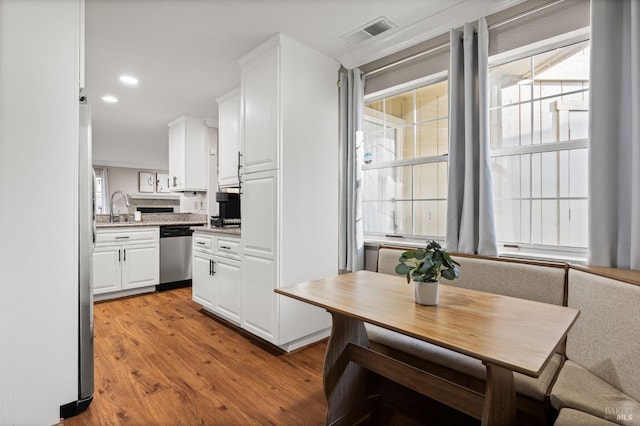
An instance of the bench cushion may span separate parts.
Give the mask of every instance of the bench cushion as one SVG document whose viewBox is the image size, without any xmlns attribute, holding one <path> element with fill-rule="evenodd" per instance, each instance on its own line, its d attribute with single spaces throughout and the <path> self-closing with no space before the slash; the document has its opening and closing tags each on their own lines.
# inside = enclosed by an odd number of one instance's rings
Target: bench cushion
<svg viewBox="0 0 640 426">
<path fill-rule="evenodd" d="M 568 334 L 566 352 L 567 358 L 585 368 L 598 377 L 636 400 L 640 400 L 640 286 L 625 283 L 612 279 L 572 269 L 569 272 L 568 306 L 580 309 L 580 315 Z M 640 409 L 635 413 L 640 422 Z"/>
<path fill-rule="evenodd" d="M 482 380 L 486 380 L 486 368 L 480 360 L 410 337 L 391 331 L 375 325 L 366 323 L 365 326 L 368 334 L 369 340 L 407 353 L 422 359 L 429 361 Z M 514 373 L 514 381 L 517 392 L 536 400 L 543 401 L 549 390 L 554 377 L 561 363 L 562 358 L 560 354 L 555 354 L 538 378 L 534 378 L 518 373 Z"/>
<path fill-rule="evenodd" d="M 566 408 L 572 408 L 609 421 L 625 425 L 640 425 L 640 403 L 591 373 L 583 367 L 568 359 L 564 364 L 553 387 L 550 400 L 553 407 L 559 410 Z M 632 420 L 617 420 L 617 414 L 632 414 Z"/>
<path fill-rule="evenodd" d="M 493 260 L 489 259 L 457 256 L 453 258 L 460 263 L 461 276 L 450 284 L 460 287 L 551 304 L 562 305 L 564 301 L 565 285 L 565 267 L 545 266 L 538 264 L 529 264 L 506 260 Z"/>
<path fill-rule="evenodd" d="M 461 277 L 451 282 L 442 279 L 441 283 L 486 292 L 553 304 L 560 305 L 564 304 L 565 284 L 565 269 L 562 265 L 529 264 L 514 260 L 504 259 L 491 259 L 453 255 L 454 259 L 460 264 Z M 381 247 L 378 254 L 378 272 L 394 275 L 398 259 L 405 249 Z"/>
<path fill-rule="evenodd" d="M 559 415 L 554 424 L 554 426 L 612 426 L 616 424 L 580 411 L 565 408 L 560 411 Z"/>
</svg>

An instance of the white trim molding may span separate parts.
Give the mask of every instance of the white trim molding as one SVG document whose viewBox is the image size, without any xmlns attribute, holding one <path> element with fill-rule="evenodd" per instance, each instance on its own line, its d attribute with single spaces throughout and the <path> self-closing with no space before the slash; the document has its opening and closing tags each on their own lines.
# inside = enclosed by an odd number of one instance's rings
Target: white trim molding
<svg viewBox="0 0 640 426">
<path fill-rule="evenodd" d="M 453 4 L 448 8 L 444 10 L 408 26 L 364 42 L 358 47 L 337 59 L 348 69 L 355 68 L 392 54 L 448 32 L 452 28 L 461 27 L 464 23 L 474 21 L 483 16 L 487 16 L 521 3 L 526 0 L 463 0 Z"/>
</svg>

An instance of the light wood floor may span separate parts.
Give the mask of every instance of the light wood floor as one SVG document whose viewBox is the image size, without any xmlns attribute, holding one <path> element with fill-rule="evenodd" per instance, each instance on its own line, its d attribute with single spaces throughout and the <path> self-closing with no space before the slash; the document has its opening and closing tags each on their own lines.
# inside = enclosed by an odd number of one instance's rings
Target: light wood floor
<svg viewBox="0 0 640 426">
<path fill-rule="evenodd" d="M 290 355 L 282 354 L 245 336 L 233 329 L 201 312 L 198 305 L 191 301 L 191 287 L 95 304 L 95 399 L 87 411 L 64 421 L 64 425 L 243 425 L 247 424 L 308 425 L 324 425 L 326 406 L 322 386 L 322 367 L 326 343 L 322 342 Z"/>
</svg>

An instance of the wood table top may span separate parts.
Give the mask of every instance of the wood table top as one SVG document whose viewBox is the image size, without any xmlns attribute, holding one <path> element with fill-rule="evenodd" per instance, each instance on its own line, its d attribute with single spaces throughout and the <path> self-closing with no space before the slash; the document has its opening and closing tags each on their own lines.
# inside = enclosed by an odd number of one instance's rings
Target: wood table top
<svg viewBox="0 0 640 426">
<path fill-rule="evenodd" d="M 406 283 L 406 278 L 367 271 L 359 271 L 328 278 L 276 289 L 277 293 L 321 307 L 330 312 L 345 315 L 468 355 L 477 359 L 534 377 L 538 376 L 579 315 L 579 311 L 571 308 L 455 287 L 455 282 L 450 285 L 440 285 L 439 305 L 433 306 L 423 306 L 414 302 L 414 285 Z"/>
</svg>

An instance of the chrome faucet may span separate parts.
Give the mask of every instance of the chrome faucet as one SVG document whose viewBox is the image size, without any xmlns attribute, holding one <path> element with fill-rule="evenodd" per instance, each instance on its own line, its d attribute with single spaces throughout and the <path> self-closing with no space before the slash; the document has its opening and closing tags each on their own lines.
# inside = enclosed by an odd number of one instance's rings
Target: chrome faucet
<svg viewBox="0 0 640 426">
<path fill-rule="evenodd" d="M 126 207 L 130 207 L 129 199 L 126 193 L 122 191 L 118 190 L 113 192 L 111 196 L 110 213 L 110 223 L 114 223 L 114 213 L 113 215 L 114 207 L 114 199 L 115 195 L 119 193 L 123 195 L 125 202 Z"/>
</svg>

